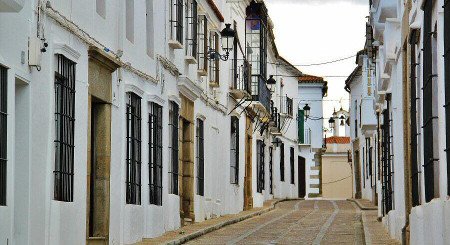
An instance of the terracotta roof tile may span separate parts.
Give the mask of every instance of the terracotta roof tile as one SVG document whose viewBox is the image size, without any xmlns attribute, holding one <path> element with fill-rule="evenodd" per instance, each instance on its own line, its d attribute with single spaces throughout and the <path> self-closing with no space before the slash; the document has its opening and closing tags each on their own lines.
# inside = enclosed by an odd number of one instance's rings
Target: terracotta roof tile
<svg viewBox="0 0 450 245">
<path fill-rule="evenodd" d="M 299 82 L 324 82 L 324 79 L 321 77 L 319 77 L 311 75 L 304 74 L 304 75 L 299 77 Z"/>
<path fill-rule="evenodd" d="M 331 137 L 326 138 L 326 143 L 329 144 L 349 144 L 350 142 L 350 137 L 333 136 Z"/>
</svg>

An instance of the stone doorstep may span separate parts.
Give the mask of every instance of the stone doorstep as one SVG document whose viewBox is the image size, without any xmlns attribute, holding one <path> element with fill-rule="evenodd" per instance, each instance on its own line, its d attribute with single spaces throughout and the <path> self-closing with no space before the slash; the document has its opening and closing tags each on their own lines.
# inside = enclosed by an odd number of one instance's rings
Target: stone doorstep
<svg viewBox="0 0 450 245">
<path fill-rule="evenodd" d="M 374 206 L 367 206 L 363 204 L 362 203 L 362 202 L 357 199 L 347 199 L 347 201 L 349 201 L 353 202 L 362 210 L 378 210 L 378 207 Z"/>
<path fill-rule="evenodd" d="M 182 244 L 206 234 L 214 231 L 229 225 L 237 223 L 263 214 L 273 210 L 278 203 L 286 201 L 295 200 L 304 200 L 301 198 L 299 199 L 274 199 L 266 202 L 266 204 L 261 208 L 257 208 L 253 211 L 243 211 L 235 216 L 237 217 L 224 220 L 225 221 L 216 222 L 211 225 L 205 227 L 201 227 L 197 230 L 192 231 L 187 234 L 180 234 L 180 232 L 187 227 L 183 227 L 179 229 L 162 235 L 162 236 L 150 239 L 143 239 L 143 241 L 137 244 L 143 245 L 150 244 L 164 244 L 175 245 Z M 178 235 L 182 235 L 180 237 L 173 239 L 173 237 Z M 244 212 L 247 212 L 248 214 L 243 215 Z M 205 221 L 215 221 L 210 219 Z M 163 237 L 167 235 L 167 240 Z M 195 224 L 201 224 L 201 222 Z"/>
</svg>

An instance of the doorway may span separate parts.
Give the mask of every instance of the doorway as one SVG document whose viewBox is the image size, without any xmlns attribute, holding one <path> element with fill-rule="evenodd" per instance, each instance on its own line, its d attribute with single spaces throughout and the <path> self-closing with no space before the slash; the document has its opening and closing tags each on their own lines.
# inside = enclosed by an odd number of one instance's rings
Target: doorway
<svg viewBox="0 0 450 245">
<path fill-rule="evenodd" d="M 179 122 L 181 139 L 180 156 L 180 166 L 181 180 L 179 180 L 180 185 L 180 214 L 182 225 L 187 225 L 195 222 L 194 203 L 194 122 L 194 102 L 181 95 L 181 107 L 180 120 Z"/>
<path fill-rule="evenodd" d="M 252 208 L 253 207 L 252 184 L 252 141 L 253 125 L 252 121 L 248 116 L 246 119 L 245 146 L 245 166 L 244 189 L 244 210 L 248 210 Z"/>
<path fill-rule="evenodd" d="M 306 195 L 306 178 L 305 180 L 306 173 L 305 158 L 298 156 L 298 197 L 301 198 L 305 197 Z"/>
</svg>

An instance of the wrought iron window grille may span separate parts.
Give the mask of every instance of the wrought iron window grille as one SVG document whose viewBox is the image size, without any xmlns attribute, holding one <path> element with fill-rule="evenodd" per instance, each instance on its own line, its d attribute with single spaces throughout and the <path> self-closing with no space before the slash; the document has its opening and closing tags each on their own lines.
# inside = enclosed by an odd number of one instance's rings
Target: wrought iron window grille
<svg viewBox="0 0 450 245">
<path fill-rule="evenodd" d="M 179 195 L 179 181 L 178 183 L 179 177 L 179 105 L 171 100 L 169 106 L 169 149 L 170 159 L 169 170 L 170 182 L 169 190 L 171 194 Z"/>
<path fill-rule="evenodd" d="M 200 119 L 197 119 L 197 129 L 196 127 L 197 135 L 196 133 L 197 141 L 197 194 L 204 197 L 204 156 L 204 121 Z"/>
<path fill-rule="evenodd" d="M 141 137 L 141 125 L 142 121 L 141 112 L 141 98 L 137 95 L 131 92 L 130 91 L 127 95 L 126 125 L 127 124 L 127 139 L 126 178 L 126 203 L 128 204 L 141 205 L 141 157 L 141 146 L 142 142 Z"/>
<path fill-rule="evenodd" d="M 163 154 L 162 137 L 162 107 L 155 103 L 150 103 L 149 123 L 149 144 L 150 148 L 149 155 L 150 162 L 149 163 L 149 177 L 150 199 L 150 203 L 158 206 L 162 206 L 162 167 Z"/>
</svg>

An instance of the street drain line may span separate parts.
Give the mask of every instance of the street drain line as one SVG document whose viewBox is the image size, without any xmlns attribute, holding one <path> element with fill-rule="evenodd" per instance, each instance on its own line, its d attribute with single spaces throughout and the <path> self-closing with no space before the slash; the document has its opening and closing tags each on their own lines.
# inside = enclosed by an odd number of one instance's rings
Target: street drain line
<svg viewBox="0 0 450 245">
<path fill-rule="evenodd" d="M 331 216 L 329 217 L 327 221 L 322 227 L 319 233 L 313 242 L 313 245 L 320 245 L 321 242 L 327 231 L 331 225 L 335 218 L 339 212 L 339 208 L 337 205 L 335 201 L 331 201 L 335 209 Z"/>
<path fill-rule="evenodd" d="M 314 204 L 314 209 L 301 218 L 296 222 L 286 231 L 275 240 L 272 240 L 269 244 L 269 245 L 273 245 L 276 244 L 290 232 L 296 227 L 299 226 L 301 221 L 307 217 L 314 214 L 319 210 L 318 203 L 316 200 Z"/>
<path fill-rule="evenodd" d="M 243 240 L 252 234 L 258 231 L 266 226 L 271 224 L 284 218 L 293 213 L 299 209 L 300 201 L 294 206 L 294 210 L 279 217 L 271 220 L 270 221 L 256 227 L 252 229 L 238 237 L 226 243 L 228 245 L 234 245 L 239 242 Z"/>
</svg>

